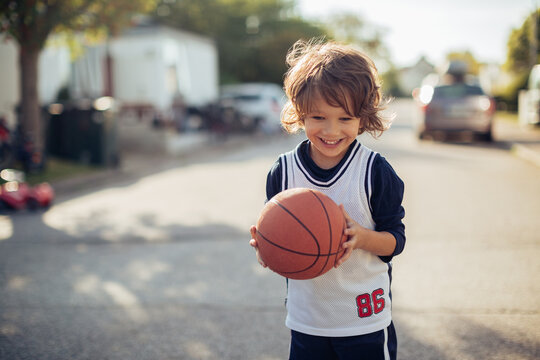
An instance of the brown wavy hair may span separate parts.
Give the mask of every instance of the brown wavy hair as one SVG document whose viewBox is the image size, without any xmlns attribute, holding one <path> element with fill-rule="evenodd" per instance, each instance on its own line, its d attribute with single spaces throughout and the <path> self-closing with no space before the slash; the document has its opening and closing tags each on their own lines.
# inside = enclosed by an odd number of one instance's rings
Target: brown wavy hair
<svg viewBox="0 0 540 360">
<path fill-rule="evenodd" d="M 361 52 L 349 46 L 333 42 L 325 42 L 320 39 L 313 39 L 308 41 L 298 40 L 289 51 L 286 60 L 289 67 L 284 79 L 284 86 L 288 99 L 282 113 L 281 120 L 283 126 L 287 132 L 292 133 L 304 128 L 304 117 L 310 112 L 314 97 L 321 96 L 329 105 L 343 108 L 349 116 L 360 118 L 359 135 L 366 131 L 376 138 L 389 127 L 390 119 L 384 119 L 380 112 L 384 107 L 377 69 L 371 59 Z"/>
</svg>

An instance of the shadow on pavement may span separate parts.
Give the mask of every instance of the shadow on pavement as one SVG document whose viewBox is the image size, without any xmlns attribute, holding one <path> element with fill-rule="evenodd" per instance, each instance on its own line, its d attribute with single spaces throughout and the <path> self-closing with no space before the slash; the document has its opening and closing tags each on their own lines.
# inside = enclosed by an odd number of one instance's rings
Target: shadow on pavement
<svg viewBox="0 0 540 360">
<path fill-rule="evenodd" d="M 144 224 L 144 228 L 157 230 L 163 237 L 153 238 L 151 233 L 118 236 L 113 241 L 105 235 L 114 230 L 107 226 L 92 226 L 86 229 L 82 222 L 77 229 L 59 230 L 47 225 L 40 214 L 18 213 L 10 217 L 12 235 L 0 240 L 0 359 L 133 359 L 281 359 L 287 354 L 288 332 L 284 326 L 284 284 L 282 279 L 257 264 L 253 251 L 247 244 L 249 234 L 229 225 L 214 222 L 200 226 L 176 225 L 162 226 L 152 214 L 142 214 L 132 222 Z M 92 214 L 95 221 L 100 222 L 99 214 Z"/>
</svg>

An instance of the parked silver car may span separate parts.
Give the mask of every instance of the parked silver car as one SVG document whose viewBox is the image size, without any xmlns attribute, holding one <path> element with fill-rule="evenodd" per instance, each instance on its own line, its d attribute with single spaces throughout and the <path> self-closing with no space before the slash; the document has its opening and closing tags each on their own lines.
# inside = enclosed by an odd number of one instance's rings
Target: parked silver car
<svg viewBox="0 0 540 360">
<path fill-rule="evenodd" d="M 425 85 L 414 94 L 415 98 L 419 103 L 421 111 L 421 116 L 417 128 L 418 138 L 423 139 L 430 136 L 436 138 L 442 135 L 445 139 L 449 134 L 464 133 L 480 136 L 482 140 L 492 141 L 492 126 L 495 109 L 495 102 L 493 98 L 485 94 L 480 86 L 457 82 L 457 83 L 435 86 Z"/>
<path fill-rule="evenodd" d="M 283 90 L 279 85 L 271 83 L 242 83 L 244 84 L 225 85 L 221 87 L 221 97 L 222 101 L 232 100 L 236 108 L 241 112 L 253 118 L 256 123 L 256 127 L 266 133 L 275 133 L 281 130 L 280 115 L 283 107 L 286 101 L 286 96 Z"/>
</svg>

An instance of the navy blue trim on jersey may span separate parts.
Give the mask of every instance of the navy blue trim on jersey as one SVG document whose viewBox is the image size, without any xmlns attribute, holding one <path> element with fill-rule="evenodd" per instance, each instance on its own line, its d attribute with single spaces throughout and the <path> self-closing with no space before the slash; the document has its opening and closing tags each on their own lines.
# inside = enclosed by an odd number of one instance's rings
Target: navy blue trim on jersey
<svg viewBox="0 0 540 360">
<path fill-rule="evenodd" d="M 371 170 L 373 162 L 374 159 L 376 154 L 373 151 L 369 156 L 367 164 L 368 173 L 364 180 L 364 184 L 365 190 L 367 196 L 369 208 L 370 208 L 370 212 L 373 213 L 373 209 L 371 203 L 372 181 L 372 177 L 371 176 L 372 172 Z"/>
<path fill-rule="evenodd" d="M 392 304 L 392 293 L 391 289 L 392 279 L 392 272 L 393 266 L 391 262 L 389 262 L 387 263 L 388 267 L 388 271 L 389 287 L 389 297 Z"/>
<path fill-rule="evenodd" d="M 294 158 L 297 165 L 300 170 L 309 182 L 316 186 L 323 187 L 330 187 L 338 181 L 345 172 L 352 162 L 353 159 L 361 148 L 360 144 L 356 139 L 349 147 L 345 155 L 336 166 L 330 169 L 322 169 L 315 164 L 309 154 L 309 140 L 306 140 L 299 145 L 294 151 Z"/>
<path fill-rule="evenodd" d="M 284 175 L 285 173 L 284 179 L 283 190 L 287 190 L 288 186 L 288 167 L 287 160 L 286 156 L 283 156 L 284 168 Z"/>
<path fill-rule="evenodd" d="M 285 156 L 280 156 L 276 162 L 274 163 L 267 176 L 266 187 L 266 202 L 270 200 L 274 196 L 280 192 L 287 189 L 283 189 L 283 183 L 282 172 L 285 171 L 285 176 L 287 176 L 287 168 Z"/>
</svg>

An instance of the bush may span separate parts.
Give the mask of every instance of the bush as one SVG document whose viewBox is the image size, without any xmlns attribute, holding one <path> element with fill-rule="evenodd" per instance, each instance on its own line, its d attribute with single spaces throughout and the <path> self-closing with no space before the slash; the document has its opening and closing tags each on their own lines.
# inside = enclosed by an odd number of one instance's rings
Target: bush
<svg viewBox="0 0 540 360">
<path fill-rule="evenodd" d="M 496 100 L 500 107 L 508 111 L 516 112 L 518 109 L 518 99 L 519 91 L 527 88 L 529 73 L 527 72 L 518 73 L 514 78 L 506 87 L 496 91 L 494 95 Z"/>
</svg>

